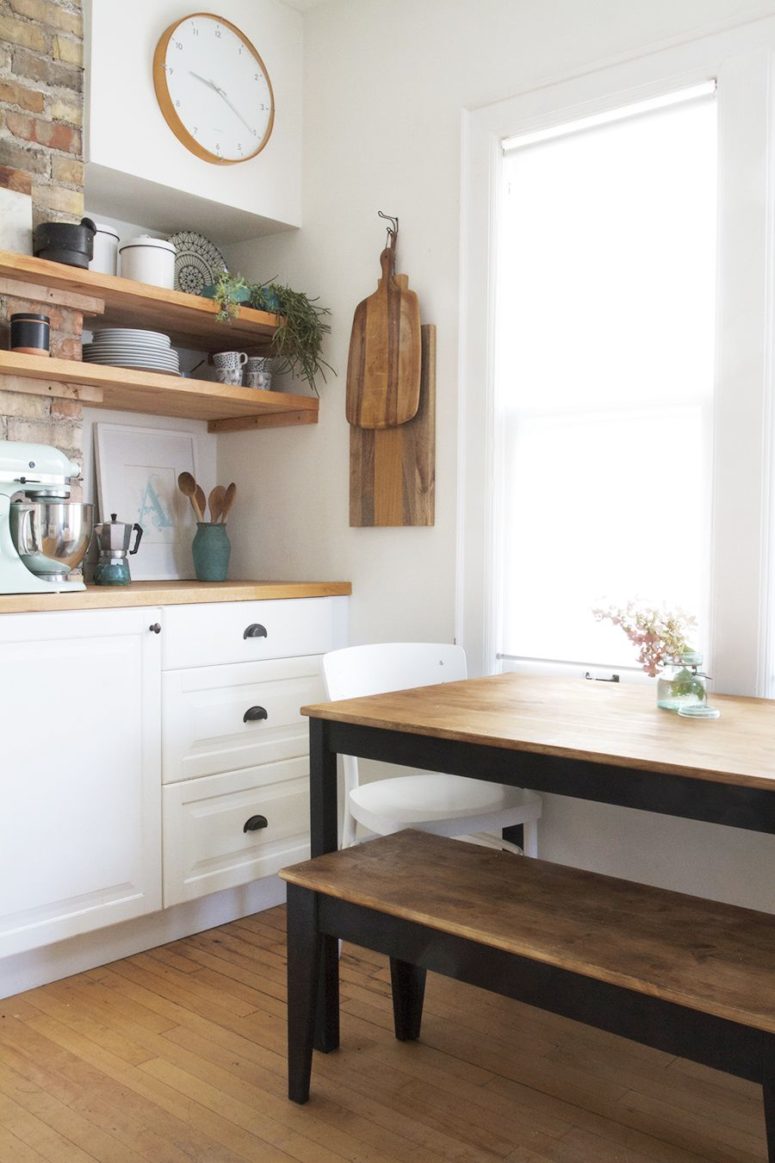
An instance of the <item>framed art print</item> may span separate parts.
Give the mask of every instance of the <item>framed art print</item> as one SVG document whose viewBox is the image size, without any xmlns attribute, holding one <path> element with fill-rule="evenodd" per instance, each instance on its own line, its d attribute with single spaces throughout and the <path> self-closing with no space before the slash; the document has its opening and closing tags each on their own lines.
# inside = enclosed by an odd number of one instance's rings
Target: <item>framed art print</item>
<svg viewBox="0 0 775 1163">
<path fill-rule="evenodd" d="M 193 433 L 159 429 L 97 423 L 95 427 L 95 451 L 100 521 L 110 521 L 115 513 L 119 521 L 131 524 L 137 522 L 144 530 L 137 555 L 131 558 L 130 568 L 133 580 L 156 580 L 194 578 L 191 550 L 195 521 L 189 502 L 178 489 L 177 478 L 183 470 L 197 476 L 196 445 Z"/>
</svg>

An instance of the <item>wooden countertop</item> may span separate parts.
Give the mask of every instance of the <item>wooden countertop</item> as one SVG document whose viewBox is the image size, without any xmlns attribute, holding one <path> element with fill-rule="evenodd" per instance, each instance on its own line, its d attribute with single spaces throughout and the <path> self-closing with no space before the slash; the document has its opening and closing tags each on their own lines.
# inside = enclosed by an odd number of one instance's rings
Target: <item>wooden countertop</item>
<svg viewBox="0 0 775 1163">
<path fill-rule="evenodd" d="M 339 581 L 311 582 L 255 581 L 202 582 L 191 580 L 170 581 L 136 581 L 127 586 L 87 586 L 86 591 L 58 593 L 0 595 L 0 613 L 76 611 L 92 609 L 186 604 L 351 595 L 351 583 Z"/>
</svg>

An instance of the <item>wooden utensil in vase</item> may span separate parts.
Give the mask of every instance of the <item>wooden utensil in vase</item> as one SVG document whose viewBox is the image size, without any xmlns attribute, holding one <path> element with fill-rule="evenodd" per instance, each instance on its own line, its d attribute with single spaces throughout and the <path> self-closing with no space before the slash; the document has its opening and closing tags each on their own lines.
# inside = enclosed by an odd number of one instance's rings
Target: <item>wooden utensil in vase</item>
<svg viewBox="0 0 775 1163">
<path fill-rule="evenodd" d="M 195 480 L 191 473 L 187 472 L 181 472 L 178 477 L 178 488 L 190 501 L 198 522 L 204 522 L 204 495 L 202 490 L 197 485 Z M 197 488 L 202 496 L 201 505 L 197 493 Z"/>
<path fill-rule="evenodd" d="M 196 502 L 197 510 L 202 514 L 199 521 L 206 522 L 206 512 L 207 502 L 203 488 L 198 484 L 196 484 L 194 498 Z"/>
<path fill-rule="evenodd" d="M 208 500 L 210 511 L 211 522 L 216 523 L 220 520 L 226 493 L 225 487 L 221 485 L 216 485 L 210 492 Z"/>
<path fill-rule="evenodd" d="M 236 492 L 236 484 L 232 481 L 225 490 L 225 494 L 221 511 L 221 520 L 225 525 L 228 514 L 232 506 Z"/>
</svg>

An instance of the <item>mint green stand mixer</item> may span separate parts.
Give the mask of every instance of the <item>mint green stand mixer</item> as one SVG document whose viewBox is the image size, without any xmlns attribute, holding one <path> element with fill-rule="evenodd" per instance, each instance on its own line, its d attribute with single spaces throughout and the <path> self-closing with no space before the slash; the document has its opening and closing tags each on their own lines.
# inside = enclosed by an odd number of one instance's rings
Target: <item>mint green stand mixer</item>
<svg viewBox="0 0 775 1163">
<path fill-rule="evenodd" d="M 111 513 L 111 522 L 104 522 L 96 525 L 94 531 L 99 551 L 99 557 L 94 574 L 94 584 L 99 585 L 127 585 L 131 582 L 128 557 L 137 553 L 143 533 L 142 527 L 138 524 L 130 524 L 119 522 L 116 513 Z M 136 535 L 133 549 L 129 548 L 133 531 Z"/>
<path fill-rule="evenodd" d="M 55 447 L 23 442 L 0 441 L 0 594 L 52 593 L 85 590 L 82 576 L 72 576 L 81 564 L 88 548 L 92 530 L 93 505 L 69 501 L 71 481 L 80 477 L 80 467 Z"/>
</svg>

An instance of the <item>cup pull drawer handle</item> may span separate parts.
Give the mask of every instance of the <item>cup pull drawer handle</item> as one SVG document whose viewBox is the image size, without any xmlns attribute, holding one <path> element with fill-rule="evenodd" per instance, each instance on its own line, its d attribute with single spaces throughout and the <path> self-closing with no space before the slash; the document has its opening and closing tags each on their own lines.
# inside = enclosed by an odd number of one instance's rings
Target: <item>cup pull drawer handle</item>
<svg viewBox="0 0 775 1163">
<path fill-rule="evenodd" d="M 245 833 L 259 830 L 268 827 L 268 819 L 262 815 L 255 815 L 248 818 L 243 827 L 243 831 Z"/>
<path fill-rule="evenodd" d="M 245 628 L 243 635 L 243 639 L 261 637 L 267 638 L 268 634 L 266 628 L 260 624 L 250 624 Z"/>
<path fill-rule="evenodd" d="M 242 719 L 244 723 L 255 721 L 268 719 L 268 712 L 264 707 L 258 706 L 254 706 L 247 709 Z"/>
</svg>

